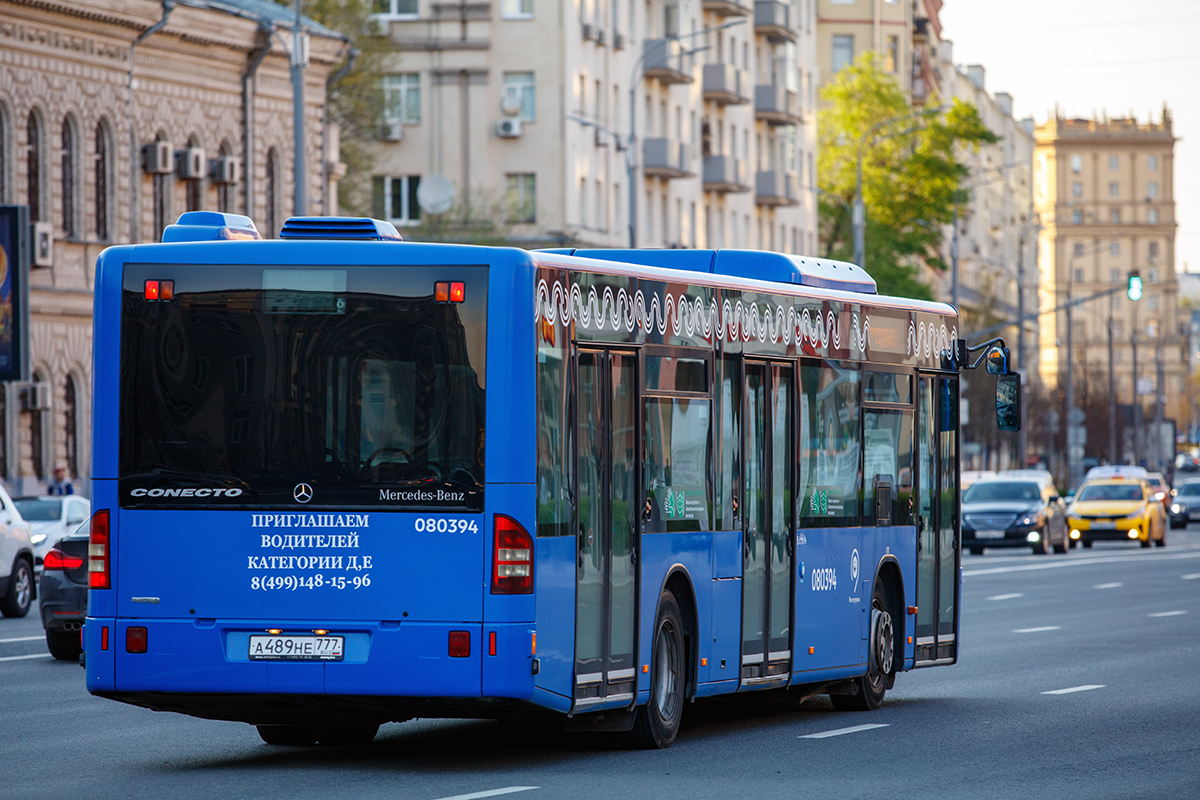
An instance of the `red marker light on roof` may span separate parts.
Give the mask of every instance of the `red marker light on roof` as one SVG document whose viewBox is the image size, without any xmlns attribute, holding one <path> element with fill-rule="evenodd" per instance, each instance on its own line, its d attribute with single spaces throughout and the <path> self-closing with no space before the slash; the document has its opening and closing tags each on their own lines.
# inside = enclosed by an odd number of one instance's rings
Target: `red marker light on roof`
<svg viewBox="0 0 1200 800">
<path fill-rule="evenodd" d="M 449 300 L 453 303 L 462 303 L 465 299 L 465 284 L 462 282 L 451 282 L 450 287 Z"/>
<path fill-rule="evenodd" d="M 150 301 L 156 301 L 159 299 L 160 291 L 160 282 L 157 280 L 146 280 L 144 287 L 144 299 Z"/>
<path fill-rule="evenodd" d="M 450 298 L 450 286 L 449 282 L 435 282 L 435 298 L 436 302 L 441 303 L 449 302 Z"/>
</svg>

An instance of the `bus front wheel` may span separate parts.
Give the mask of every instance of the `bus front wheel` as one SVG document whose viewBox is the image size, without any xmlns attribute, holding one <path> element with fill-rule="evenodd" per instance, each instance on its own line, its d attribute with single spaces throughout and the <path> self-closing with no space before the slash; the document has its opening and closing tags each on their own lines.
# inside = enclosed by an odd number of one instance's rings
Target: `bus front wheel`
<svg viewBox="0 0 1200 800">
<path fill-rule="evenodd" d="M 881 580 L 876 579 L 872 598 L 868 666 L 866 674 L 854 680 L 858 690 L 854 695 L 831 694 L 830 699 L 835 709 L 845 711 L 875 710 L 881 706 L 895 667 L 894 658 L 894 630 L 887 590 Z"/>
<path fill-rule="evenodd" d="M 664 749 L 671 746 L 678 732 L 682 714 L 686 676 L 682 618 L 678 603 L 673 593 L 665 591 L 660 597 L 655 629 L 652 663 L 650 700 L 646 705 L 638 707 L 633 728 L 630 732 L 630 743 L 638 749 Z"/>
</svg>

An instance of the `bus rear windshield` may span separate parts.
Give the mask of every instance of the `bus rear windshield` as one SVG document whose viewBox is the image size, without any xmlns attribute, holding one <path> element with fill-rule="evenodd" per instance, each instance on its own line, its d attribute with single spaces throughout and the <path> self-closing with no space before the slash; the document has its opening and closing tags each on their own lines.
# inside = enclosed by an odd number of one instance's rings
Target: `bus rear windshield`
<svg viewBox="0 0 1200 800">
<path fill-rule="evenodd" d="M 126 265 L 121 324 L 119 488 L 123 507 L 220 506 L 309 508 L 320 507 L 483 508 L 487 267 L 302 267 Z M 450 297 L 441 285 L 450 281 L 457 289 Z"/>
</svg>

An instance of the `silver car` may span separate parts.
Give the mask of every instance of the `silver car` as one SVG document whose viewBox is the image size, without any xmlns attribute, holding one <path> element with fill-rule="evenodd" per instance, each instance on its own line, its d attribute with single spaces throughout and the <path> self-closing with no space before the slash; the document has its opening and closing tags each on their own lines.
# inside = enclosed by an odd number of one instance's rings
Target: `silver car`
<svg viewBox="0 0 1200 800">
<path fill-rule="evenodd" d="M 13 502 L 25 521 L 29 523 L 34 551 L 34 572 L 40 575 L 45 555 L 57 542 L 90 516 L 90 500 L 76 495 L 60 496 L 28 496 L 15 498 Z"/>
<path fill-rule="evenodd" d="M 34 578 L 34 554 L 30 528 L 6 491 L 0 486 L 0 613 L 7 617 L 22 617 L 27 614 L 36 596 L 36 584 Z"/>
</svg>

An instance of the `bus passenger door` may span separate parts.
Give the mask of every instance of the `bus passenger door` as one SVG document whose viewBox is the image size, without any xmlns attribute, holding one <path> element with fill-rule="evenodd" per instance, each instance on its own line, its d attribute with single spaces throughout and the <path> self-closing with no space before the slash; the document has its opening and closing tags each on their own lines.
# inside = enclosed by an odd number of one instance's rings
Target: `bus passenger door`
<svg viewBox="0 0 1200 800">
<path fill-rule="evenodd" d="M 619 700 L 633 701 L 635 691 L 636 549 L 637 497 L 636 466 L 637 460 L 636 353 L 580 349 L 578 377 L 578 495 L 576 623 L 574 711 Z"/>
<path fill-rule="evenodd" d="M 919 381 L 917 413 L 918 518 L 917 523 L 917 599 L 915 664 L 953 663 L 957 656 L 959 548 L 958 543 L 959 472 L 958 467 L 958 378 L 922 374 Z"/>
<path fill-rule="evenodd" d="M 744 471 L 746 512 L 743 516 L 743 595 L 741 677 L 742 686 L 783 683 L 787 681 L 791 670 L 793 537 L 791 531 L 791 412 L 792 366 L 749 361 L 745 362 Z"/>
</svg>

